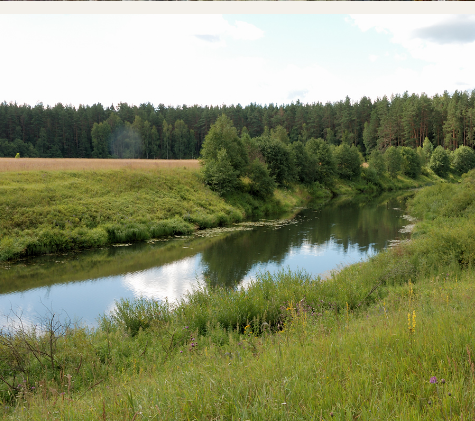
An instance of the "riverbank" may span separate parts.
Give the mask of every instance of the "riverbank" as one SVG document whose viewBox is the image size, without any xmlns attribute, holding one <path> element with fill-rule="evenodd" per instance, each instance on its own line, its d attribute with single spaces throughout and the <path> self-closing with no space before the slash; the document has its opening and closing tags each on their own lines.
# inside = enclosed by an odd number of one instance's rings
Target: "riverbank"
<svg viewBox="0 0 475 421">
<path fill-rule="evenodd" d="M 198 290 L 174 306 L 146 301 L 120 302 L 114 314 L 104 317 L 99 330 L 57 330 L 52 365 L 48 349 L 48 337 L 26 337 L 33 349 L 46 350 L 36 358 L 22 343 L 21 337 L 10 342 L 3 340 L 1 354 L 3 414 L 5 419 L 161 419 L 352 419 L 356 418 L 372 420 L 471 419 L 475 417 L 473 402 L 475 397 L 473 299 L 475 288 L 473 262 L 475 255 L 475 171 L 463 177 L 461 184 L 431 186 L 418 192 L 410 205 L 410 213 L 419 219 L 412 241 L 382 252 L 368 261 L 346 267 L 325 282 L 319 282 L 302 273 L 263 274 L 246 289 Z M 20 350 L 21 359 L 14 358 L 14 350 Z"/>
<path fill-rule="evenodd" d="M 304 200 L 302 188 L 291 191 L 276 191 L 273 198 L 265 202 L 244 194 L 233 196 L 226 201 L 204 185 L 197 169 L 136 169 L 115 170 L 51 171 L 1 172 L 0 200 L 0 261 L 25 256 L 104 246 L 109 244 L 142 241 L 172 235 L 189 234 L 195 230 L 226 225 L 252 217 L 260 217 L 289 210 Z"/>
<path fill-rule="evenodd" d="M 274 216 L 288 212 L 312 199 L 326 200 L 335 195 L 376 194 L 382 191 L 414 188 L 430 183 L 436 177 L 422 176 L 415 180 L 400 176 L 392 180 L 381 178 L 380 186 L 363 179 L 353 182 L 336 179 L 330 187 L 325 187 L 317 183 L 311 186 L 295 185 L 285 189 L 281 188 L 275 190 L 273 196 L 264 200 L 243 192 L 235 192 L 223 198 L 204 185 L 198 169 L 192 166 L 188 168 L 132 168 L 101 170 L 94 168 L 77 171 L 40 171 L 4 172 L 0 174 L 0 262 L 27 256 L 63 252 L 71 250 L 102 247 L 112 244 L 142 241 L 166 236 L 189 234 L 196 230 L 227 225 L 247 219 Z"/>
</svg>

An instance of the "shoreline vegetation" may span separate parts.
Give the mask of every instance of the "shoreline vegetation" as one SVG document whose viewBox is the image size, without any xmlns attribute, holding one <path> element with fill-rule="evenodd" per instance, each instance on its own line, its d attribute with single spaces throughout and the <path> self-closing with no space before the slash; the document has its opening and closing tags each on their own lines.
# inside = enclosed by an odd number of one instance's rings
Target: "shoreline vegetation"
<svg viewBox="0 0 475 421">
<path fill-rule="evenodd" d="M 241 191 L 221 197 L 204 185 L 201 175 L 195 164 L 182 168 L 141 168 L 139 164 L 133 168 L 103 170 L 99 169 L 44 171 L 33 170 L 0 172 L 0 262 L 30 256 L 106 246 L 119 243 L 135 242 L 176 235 L 187 235 L 197 230 L 224 226 L 245 220 L 272 216 L 277 217 L 312 200 L 327 200 L 336 195 L 375 194 L 379 192 L 415 188 L 434 182 L 436 177 L 421 176 L 415 180 L 400 175 L 394 180 L 384 177 L 381 191 L 363 180 L 350 181 L 336 180 L 330 189 L 318 184 L 312 185 L 295 184 L 275 189 L 270 197 L 263 198 Z"/>
<path fill-rule="evenodd" d="M 73 328 L 51 315 L 35 331 L 19 325 L 19 315 L 12 332 L 2 331 L 0 346 L 0 409 L 3 419 L 30 420 L 65 419 L 291 419 L 344 420 L 358 418 L 372 420 L 390 419 L 413 420 L 429 419 L 456 420 L 474 418 L 475 376 L 473 299 L 475 288 L 473 263 L 475 256 L 475 171 L 471 171 L 454 184 L 439 183 L 419 190 L 409 204 L 409 214 L 418 219 L 411 241 L 388 249 L 366 261 L 346 267 L 323 282 L 304 273 L 263 273 L 245 289 L 197 289 L 176 304 L 143 300 L 117 302 L 117 310 L 103 316 L 97 329 Z"/>
</svg>

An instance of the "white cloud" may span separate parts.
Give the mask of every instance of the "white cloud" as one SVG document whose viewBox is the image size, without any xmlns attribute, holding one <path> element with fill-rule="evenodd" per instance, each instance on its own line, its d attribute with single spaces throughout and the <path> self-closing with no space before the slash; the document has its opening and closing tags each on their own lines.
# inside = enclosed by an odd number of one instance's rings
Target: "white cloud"
<svg viewBox="0 0 475 421">
<path fill-rule="evenodd" d="M 378 56 L 373 54 L 371 54 L 370 56 L 369 54 L 369 59 L 371 62 L 375 62 L 378 58 Z"/>
<path fill-rule="evenodd" d="M 413 59 L 411 66 L 418 60 L 420 70 L 399 67 L 388 75 L 380 77 L 379 80 L 389 83 L 391 87 L 399 85 L 404 88 L 398 92 L 403 92 L 411 86 L 418 92 L 424 91 L 428 94 L 440 93 L 447 89 L 450 93 L 456 89 L 471 89 L 475 87 L 475 74 L 472 70 L 475 66 L 475 16 L 467 15 L 352 15 L 351 17 L 355 25 L 365 32 L 372 29 L 379 33 L 385 33 L 390 35 L 392 43 L 405 50 L 405 53 L 394 53 L 394 59 L 398 61 L 408 61 L 409 57 Z M 400 82 L 399 77 L 403 78 Z"/>
</svg>

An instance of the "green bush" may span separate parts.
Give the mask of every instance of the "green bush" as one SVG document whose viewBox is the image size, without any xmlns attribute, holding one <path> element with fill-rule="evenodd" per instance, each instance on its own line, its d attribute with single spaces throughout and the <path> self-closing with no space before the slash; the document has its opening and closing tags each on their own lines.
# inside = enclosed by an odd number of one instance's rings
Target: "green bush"
<svg viewBox="0 0 475 421">
<path fill-rule="evenodd" d="M 363 167 L 361 171 L 361 179 L 375 186 L 378 190 L 383 188 L 383 186 L 380 180 L 380 176 L 374 168 L 370 167 L 367 168 Z"/>
<path fill-rule="evenodd" d="M 270 174 L 275 180 L 277 184 L 281 186 L 295 181 L 296 175 L 295 158 L 290 147 L 284 143 L 274 138 L 265 138 L 259 142 L 259 147 L 267 165 Z"/>
<path fill-rule="evenodd" d="M 237 178 L 241 175 L 248 163 L 248 157 L 246 149 L 242 140 L 238 136 L 237 131 L 232 122 L 227 116 L 222 114 L 210 128 L 209 132 L 206 136 L 201 149 L 201 157 L 205 166 L 212 162 L 219 161 L 219 155 L 224 149 L 233 171 L 237 173 Z"/>
<path fill-rule="evenodd" d="M 424 140 L 422 150 L 424 157 L 424 165 L 426 165 L 430 163 L 430 161 L 434 148 L 432 144 L 428 138 L 426 137 Z"/>
<path fill-rule="evenodd" d="M 475 152 L 469 147 L 465 146 L 461 146 L 453 152 L 453 160 L 452 164 L 455 171 L 461 174 L 465 173 L 475 168 Z"/>
<path fill-rule="evenodd" d="M 434 173 L 441 177 L 445 177 L 448 173 L 450 168 L 450 164 L 449 157 L 447 153 L 442 146 L 439 145 L 434 151 L 431 156 L 429 167 Z"/>
<path fill-rule="evenodd" d="M 346 179 L 351 180 L 355 179 L 359 177 L 361 172 L 361 158 L 359 153 L 356 147 L 352 145 L 351 147 L 344 143 L 335 148 L 334 153 L 337 174 L 342 178 Z"/>
<path fill-rule="evenodd" d="M 382 154 L 378 149 L 374 149 L 371 153 L 369 158 L 368 161 L 369 167 L 373 169 L 377 174 L 382 175 L 386 170 L 386 164 L 384 158 Z"/>
<path fill-rule="evenodd" d="M 316 164 L 317 166 L 316 159 L 310 156 L 307 150 L 304 145 L 301 141 L 296 141 L 289 145 L 293 154 L 295 162 L 295 169 L 296 179 L 300 182 L 304 184 L 308 185 L 312 184 L 315 180 Z"/>
<path fill-rule="evenodd" d="M 314 174 L 312 182 L 317 181 L 323 184 L 328 184 L 331 179 L 333 178 L 336 172 L 336 165 L 334 156 L 328 144 L 322 138 L 316 139 L 311 138 L 305 145 L 305 149 L 311 158 L 311 164 L 313 164 Z"/>
<path fill-rule="evenodd" d="M 274 180 L 270 175 L 266 165 L 257 159 L 255 159 L 250 165 L 248 171 L 248 175 L 251 181 L 250 189 L 250 193 L 255 196 L 263 198 L 266 198 L 272 195 L 276 187 L 276 184 Z"/>
<path fill-rule="evenodd" d="M 223 148 L 219 151 L 216 159 L 208 159 L 205 163 L 202 170 L 204 181 L 211 189 L 221 195 L 223 195 L 236 189 L 239 184 L 239 172 L 234 169 L 229 158 L 226 150 Z"/>
<path fill-rule="evenodd" d="M 149 328 L 153 322 L 167 322 L 171 320 L 171 315 L 169 305 L 167 301 L 163 302 L 148 299 L 140 298 L 135 300 L 123 299 L 116 301 L 116 308 L 111 312 L 109 316 L 102 316 L 101 324 L 104 326 L 107 322 L 108 318 L 114 323 L 121 326 L 133 336 L 137 335 L 138 331 Z"/>
<path fill-rule="evenodd" d="M 407 147 L 400 147 L 402 157 L 403 165 L 403 170 L 404 174 L 412 178 L 416 178 L 420 175 L 421 171 L 421 164 L 420 159 L 417 153 L 414 149 Z"/>
<path fill-rule="evenodd" d="M 403 160 L 402 156 L 399 149 L 393 146 L 389 146 L 385 151 L 384 156 L 386 163 L 386 167 L 388 172 L 390 176 L 395 177 L 402 170 Z"/>
</svg>

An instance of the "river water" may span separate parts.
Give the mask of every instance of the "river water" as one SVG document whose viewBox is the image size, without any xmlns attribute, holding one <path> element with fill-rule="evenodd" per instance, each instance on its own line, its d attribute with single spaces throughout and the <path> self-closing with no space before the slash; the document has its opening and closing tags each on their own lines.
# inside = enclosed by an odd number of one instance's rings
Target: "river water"
<svg viewBox="0 0 475 421">
<path fill-rule="evenodd" d="M 389 245 L 391 241 L 402 239 L 408 236 L 401 231 L 409 222 L 403 217 L 408 193 L 396 195 L 385 195 L 372 200 L 339 198 L 322 205 L 315 205 L 299 211 L 291 217 L 279 220 L 262 220 L 219 229 L 200 231 L 194 235 L 131 245 L 118 245 L 113 247 L 32 258 L 13 263 L 3 263 L 0 267 L 0 326 L 20 317 L 25 324 L 35 323 L 38 318 L 50 312 L 62 315 L 82 325 L 95 326 L 99 315 L 114 309 L 115 301 L 121 298 L 144 297 L 175 302 L 199 285 L 237 287 L 254 279 L 259 272 L 285 270 L 303 270 L 315 276 L 325 276 L 345 265 L 366 259 Z"/>
</svg>

